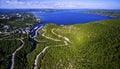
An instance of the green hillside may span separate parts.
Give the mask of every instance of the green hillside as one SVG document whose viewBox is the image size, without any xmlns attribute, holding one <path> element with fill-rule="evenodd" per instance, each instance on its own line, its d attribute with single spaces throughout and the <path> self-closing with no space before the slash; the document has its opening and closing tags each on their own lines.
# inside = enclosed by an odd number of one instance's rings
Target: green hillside
<svg viewBox="0 0 120 69">
<path fill-rule="evenodd" d="M 45 51 L 41 56 L 40 54 L 39 60 L 37 66 L 42 69 L 119 69 L 120 67 L 120 29 L 120 20 L 106 20 L 104 21 L 94 22 L 83 24 L 79 24 L 68 26 L 57 26 L 53 24 L 48 24 L 41 30 L 39 32 L 40 35 L 35 38 L 39 41 L 41 41 L 38 46 L 41 46 L 41 42 L 42 44 L 44 40 L 44 46 L 49 47 L 49 48 L 45 50 Z M 43 36 L 40 34 L 45 34 L 45 36 Z M 49 39 L 45 37 L 46 36 L 50 38 Z M 61 41 L 56 41 L 56 40 L 60 40 Z M 68 45 L 66 44 L 67 41 Z M 45 31 L 46 29 L 46 33 Z M 66 42 L 64 42 L 65 40 Z M 52 38 L 54 39 L 51 39 Z"/>
<path fill-rule="evenodd" d="M 8 69 L 10 66 L 10 60 L 11 62 L 10 58 L 11 60 L 11 55 L 20 45 L 20 41 L 16 39 L 1 39 L 0 42 L 0 69 Z"/>
</svg>

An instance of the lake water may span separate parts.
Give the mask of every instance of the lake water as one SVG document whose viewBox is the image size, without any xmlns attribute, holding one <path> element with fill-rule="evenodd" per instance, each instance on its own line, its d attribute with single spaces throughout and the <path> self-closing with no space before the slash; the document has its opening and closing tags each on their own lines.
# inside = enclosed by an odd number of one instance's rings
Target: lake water
<svg viewBox="0 0 120 69">
<path fill-rule="evenodd" d="M 66 25 L 79 24 L 83 24 L 84 23 L 97 21 L 102 20 L 113 19 L 111 17 L 98 15 L 94 14 L 85 14 L 78 12 L 73 12 L 69 11 L 71 12 L 67 11 L 60 11 L 58 12 L 34 12 L 33 15 L 37 18 L 41 20 L 42 20 L 43 23 L 54 23 L 58 25 Z"/>
<path fill-rule="evenodd" d="M 33 38 L 37 35 L 37 31 L 43 27 L 44 25 L 44 23 L 34 23 L 31 29 L 29 34 L 31 38 Z"/>
</svg>

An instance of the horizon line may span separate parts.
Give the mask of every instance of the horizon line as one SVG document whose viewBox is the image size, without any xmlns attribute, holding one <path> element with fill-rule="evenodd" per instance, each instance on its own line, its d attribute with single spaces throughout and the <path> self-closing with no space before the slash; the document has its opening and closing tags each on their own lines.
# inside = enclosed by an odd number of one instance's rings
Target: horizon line
<svg viewBox="0 0 120 69">
<path fill-rule="evenodd" d="M 117 9 L 116 7 L 115 9 L 105 8 L 107 9 L 103 8 L 105 9 L 99 8 L 0 8 L 1 9 L 90 9 L 103 10 L 120 10 L 119 8 Z"/>
</svg>

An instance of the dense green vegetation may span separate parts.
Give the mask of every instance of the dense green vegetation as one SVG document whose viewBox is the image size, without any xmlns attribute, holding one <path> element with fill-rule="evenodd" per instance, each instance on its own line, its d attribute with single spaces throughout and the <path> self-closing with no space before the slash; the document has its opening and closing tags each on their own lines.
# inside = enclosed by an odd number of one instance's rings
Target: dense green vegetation
<svg viewBox="0 0 120 69">
<path fill-rule="evenodd" d="M 50 47 L 50 48 L 46 50 L 46 51 L 40 58 L 38 67 L 39 67 L 42 69 L 119 69 L 120 67 L 120 42 L 120 32 L 119 34 L 120 28 L 120 20 L 107 20 L 103 21 L 84 24 L 79 24 L 68 26 L 64 26 L 58 27 L 55 25 L 45 26 L 44 29 L 48 29 L 50 30 L 53 28 L 55 28 L 55 32 L 60 35 L 68 37 L 70 39 L 72 43 L 68 46 L 62 47 L 64 46 L 58 47 Z M 56 45 L 50 41 L 52 40 L 48 41 L 46 39 L 47 43 L 51 43 L 51 46 L 52 46 Z M 46 35 L 53 35 L 51 36 L 53 39 L 55 35 L 51 33 L 47 33 Z M 41 37 L 38 36 L 37 40 L 38 39 L 40 38 L 41 42 L 42 41 Z M 58 39 L 60 38 L 56 38 L 56 37 L 54 38 Z M 42 63 L 41 61 L 42 59 Z M 40 31 L 41 33 L 41 30 Z"/>
<path fill-rule="evenodd" d="M 19 40 L 13 39 L 2 39 L 4 40 L 0 40 L 0 69 L 8 69 L 10 67 L 11 57 L 12 53 L 20 46 L 21 42 Z"/>
<path fill-rule="evenodd" d="M 25 39 L 23 40 L 25 43 L 21 50 L 17 52 L 17 54 L 15 56 L 15 64 L 14 69 L 25 69 L 27 68 L 23 68 L 27 66 L 27 54 L 32 51 L 32 44 L 29 40 L 28 42 L 28 39 Z"/>
</svg>

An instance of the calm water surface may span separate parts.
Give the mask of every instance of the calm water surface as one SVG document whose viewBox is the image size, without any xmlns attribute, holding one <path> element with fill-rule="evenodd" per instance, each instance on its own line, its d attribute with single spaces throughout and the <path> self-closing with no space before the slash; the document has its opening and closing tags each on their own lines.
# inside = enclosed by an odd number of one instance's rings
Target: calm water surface
<svg viewBox="0 0 120 69">
<path fill-rule="evenodd" d="M 34 12 L 33 15 L 37 18 L 41 20 L 42 20 L 43 23 L 54 23 L 58 25 L 68 25 L 77 24 L 81 24 L 89 22 L 97 21 L 102 20 L 113 19 L 111 17 L 98 15 L 94 14 L 85 14 L 78 12 L 72 12 L 66 11 L 62 11 L 60 12 Z"/>
</svg>

